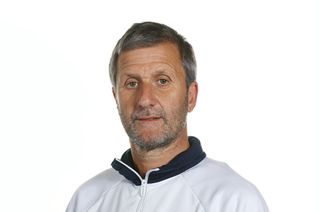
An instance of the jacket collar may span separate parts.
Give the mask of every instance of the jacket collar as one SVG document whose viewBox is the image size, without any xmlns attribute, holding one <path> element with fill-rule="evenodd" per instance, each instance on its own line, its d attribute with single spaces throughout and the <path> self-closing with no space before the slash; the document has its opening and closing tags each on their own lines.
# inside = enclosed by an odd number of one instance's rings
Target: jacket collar
<svg viewBox="0 0 320 212">
<path fill-rule="evenodd" d="M 187 170 L 196 165 L 206 157 L 206 155 L 203 151 L 199 140 L 195 137 L 189 136 L 188 139 L 191 146 L 185 151 L 180 153 L 167 164 L 160 167 L 157 171 L 151 172 L 148 179 L 148 183 L 154 183 L 162 181 L 175 176 Z M 114 159 L 111 165 L 116 170 L 127 179 L 136 185 L 141 185 L 141 178 L 138 174 L 136 167 L 135 167 L 132 159 L 131 150 L 129 149 L 121 156 L 121 161 Z"/>
</svg>

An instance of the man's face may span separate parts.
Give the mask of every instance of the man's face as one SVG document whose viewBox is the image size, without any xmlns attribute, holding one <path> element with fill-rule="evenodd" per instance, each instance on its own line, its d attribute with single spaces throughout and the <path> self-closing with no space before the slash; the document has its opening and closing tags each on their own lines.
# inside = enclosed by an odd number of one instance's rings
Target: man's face
<svg viewBox="0 0 320 212">
<path fill-rule="evenodd" d="M 173 44 L 169 43 L 162 43 L 155 46 L 130 50 L 122 53 L 119 57 L 117 66 L 118 70 L 116 82 L 116 86 L 113 90 L 122 123 L 132 143 L 144 150 L 149 151 L 157 148 L 166 147 L 174 141 L 186 127 L 186 118 L 187 112 L 193 109 L 195 102 L 190 101 L 185 80 L 185 74 L 177 47 Z M 190 87 L 196 87 L 195 82 Z"/>
</svg>

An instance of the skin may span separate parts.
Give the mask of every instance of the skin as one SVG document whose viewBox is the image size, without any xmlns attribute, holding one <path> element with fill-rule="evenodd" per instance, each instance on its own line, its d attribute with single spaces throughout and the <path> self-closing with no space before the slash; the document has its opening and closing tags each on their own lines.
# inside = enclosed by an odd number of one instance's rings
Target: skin
<svg viewBox="0 0 320 212">
<path fill-rule="evenodd" d="M 137 168 L 140 175 L 143 177 L 148 170 L 159 167 L 166 164 L 177 155 L 189 148 L 186 120 L 187 113 L 192 111 L 196 104 L 198 89 L 197 82 L 193 82 L 188 88 L 186 87 L 185 72 L 183 68 L 178 49 L 174 44 L 166 42 L 150 47 L 134 49 L 122 53 L 119 57 L 117 66 L 118 70 L 116 84 L 113 88 L 113 94 L 116 101 L 120 117 L 123 125 L 129 137 L 131 147 L 131 151 L 134 163 Z"/>
</svg>

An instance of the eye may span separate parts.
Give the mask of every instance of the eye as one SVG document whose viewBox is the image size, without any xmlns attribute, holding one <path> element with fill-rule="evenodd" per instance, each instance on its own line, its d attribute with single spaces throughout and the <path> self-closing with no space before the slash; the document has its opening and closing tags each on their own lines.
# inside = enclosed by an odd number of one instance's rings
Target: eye
<svg viewBox="0 0 320 212">
<path fill-rule="evenodd" d="M 136 81 L 129 81 L 128 83 L 127 81 L 126 87 L 130 89 L 135 88 L 138 86 L 138 82 Z"/>
<path fill-rule="evenodd" d="M 168 84 L 170 82 L 166 79 L 160 79 L 158 80 L 159 84 L 163 86 Z"/>
</svg>

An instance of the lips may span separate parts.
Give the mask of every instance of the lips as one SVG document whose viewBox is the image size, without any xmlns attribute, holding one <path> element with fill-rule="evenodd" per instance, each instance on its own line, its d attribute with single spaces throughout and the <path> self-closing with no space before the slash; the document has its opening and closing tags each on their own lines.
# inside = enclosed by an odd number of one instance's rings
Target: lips
<svg viewBox="0 0 320 212">
<path fill-rule="evenodd" d="M 138 110 L 137 110 L 133 112 L 132 117 L 132 119 L 133 121 L 137 121 L 145 123 L 149 122 L 158 121 L 161 119 L 165 119 L 165 115 L 162 110 L 159 109 L 157 110 L 153 108 L 154 109 L 147 108 L 143 108 Z"/>
<path fill-rule="evenodd" d="M 162 117 L 152 116 L 146 116 L 144 117 L 138 117 L 137 120 L 140 121 L 145 121 L 143 122 L 152 121 L 156 121 L 160 119 Z"/>
</svg>

